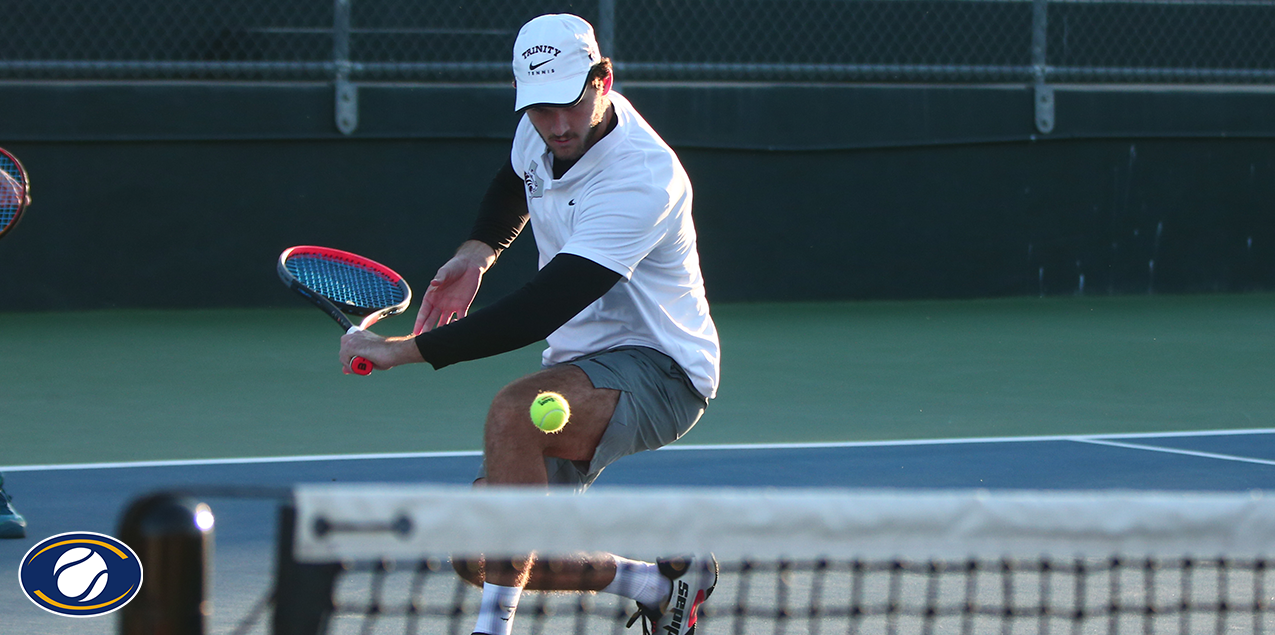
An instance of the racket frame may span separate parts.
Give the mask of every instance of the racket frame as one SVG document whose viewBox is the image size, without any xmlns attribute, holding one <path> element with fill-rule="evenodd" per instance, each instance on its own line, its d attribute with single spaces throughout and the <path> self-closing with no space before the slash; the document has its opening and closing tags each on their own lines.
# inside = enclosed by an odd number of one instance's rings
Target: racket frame
<svg viewBox="0 0 1275 635">
<path fill-rule="evenodd" d="M 14 228 L 20 221 L 25 210 L 31 203 L 29 175 L 22 163 L 12 153 L 0 147 L 0 154 L 14 165 L 18 173 L 9 175 L 19 181 L 22 188 L 22 195 L 18 202 L 17 208 L 11 220 L 0 228 L 0 239 Z"/>
<path fill-rule="evenodd" d="M 369 328 L 381 319 L 402 313 L 410 306 L 412 295 L 410 287 L 401 275 L 381 263 L 353 253 L 331 248 L 309 245 L 289 247 L 281 253 L 277 265 L 277 273 L 286 286 L 328 314 L 348 333 Z M 348 264 L 366 269 L 384 277 L 390 282 L 398 286 L 403 295 L 403 300 L 396 304 L 380 308 L 363 307 L 332 299 L 312 289 L 302 282 L 287 269 L 287 262 L 293 255 L 311 254 L 344 262 Z M 356 357 L 352 362 L 352 369 L 358 374 L 364 375 L 371 372 L 371 363 Z M 354 324 L 346 314 L 363 317 L 359 324 Z"/>
</svg>

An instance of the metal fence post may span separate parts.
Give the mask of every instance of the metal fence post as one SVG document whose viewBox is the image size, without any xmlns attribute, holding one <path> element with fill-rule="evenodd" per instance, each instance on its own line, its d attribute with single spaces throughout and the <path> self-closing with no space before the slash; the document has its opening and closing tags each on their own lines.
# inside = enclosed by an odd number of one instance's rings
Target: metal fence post
<svg viewBox="0 0 1275 635">
<path fill-rule="evenodd" d="M 345 135 L 353 134 L 358 124 L 358 94 L 357 87 L 349 81 L 350 65 L 351 0 L 335 0 L 333 34 L 333 54 L 335 66 L 335 120 L 338 130 Z"/>
<path fill-rule="evenodd" d="M 597 36 L 601 55 L 615 59 L 615 0 L 599 0 L 598 7 L 598 15 Z"/>
<path fill-rule="evenodd" d="M 1055 111 L 1054 90 L 1047 82 L 1048 0 L 1033 0 L 1031 58 L 1034 80 L 1034 89 L 1033 94 L 1034 104 L 1035 126 L 1040 133 L 1047 134 L 1052 131 L 1055 121 Z"/>
</svg>

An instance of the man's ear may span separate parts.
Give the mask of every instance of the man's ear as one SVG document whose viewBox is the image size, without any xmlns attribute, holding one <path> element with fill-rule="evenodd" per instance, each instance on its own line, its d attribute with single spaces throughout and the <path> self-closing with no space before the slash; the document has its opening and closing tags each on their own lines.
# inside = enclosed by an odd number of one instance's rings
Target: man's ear
<svg viewBox="0 0 1275 635">
<path fill-rule="evenodd" d="M 611 90 L 613 85 L 613 73 L 608 72 L 608 73 L 602 80 L 601 94 L 604 95 L 608 94 Z"/>
</svg>

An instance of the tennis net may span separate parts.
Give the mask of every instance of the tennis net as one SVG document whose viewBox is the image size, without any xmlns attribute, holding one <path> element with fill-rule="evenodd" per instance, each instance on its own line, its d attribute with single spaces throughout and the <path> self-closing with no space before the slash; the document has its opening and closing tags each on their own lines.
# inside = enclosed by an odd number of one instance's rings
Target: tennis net
<svg viewBox="0 0 1275 635">
<path fill-rule="evenodd" d="M 544 563 L 574 552 L 607 552 L 638 559 L 711 551 L 720 563 L 720 579 L 696 623 L 697 635 L 771 633 L 937 634 L 1168 633 L 1275 633 L 1275 579 L 1267 563 L 1275 547 L 1275 500 L 1255 494 L 680 489 L 676 490 L 596 488 L 585 495 L 522 489 L 349 485 L 298 486 L 281 514 L 278 569 L 273 597 L 273 616 L 243 622 L 237 632 L 307 633 L 471 633 L 481 593 L 454 573 L 449 558 L 456 554 L 494 558 L 535 552 Z M 609 594 L 525 593 L 514 620 L 514 633 L 624 633 L 635 603 Z"/>
</svg>

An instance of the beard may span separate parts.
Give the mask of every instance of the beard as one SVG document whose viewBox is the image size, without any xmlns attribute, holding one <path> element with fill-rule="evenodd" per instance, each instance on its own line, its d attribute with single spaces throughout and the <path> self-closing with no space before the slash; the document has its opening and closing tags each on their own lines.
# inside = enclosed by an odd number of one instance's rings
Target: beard
<svg viewBox="0 0 1275 635">
<path fill-rule="evenodd" d="M 606 115 L 611 106 L 608 99 L 598 99 L 590 116 L 589 127 L 583 135 L 570 135 L 563 137 L 548 135 L 536 129 L 557 161 L 576 161 L 606 133 L 603 125 L 606 120 Z"/>
</svg>

